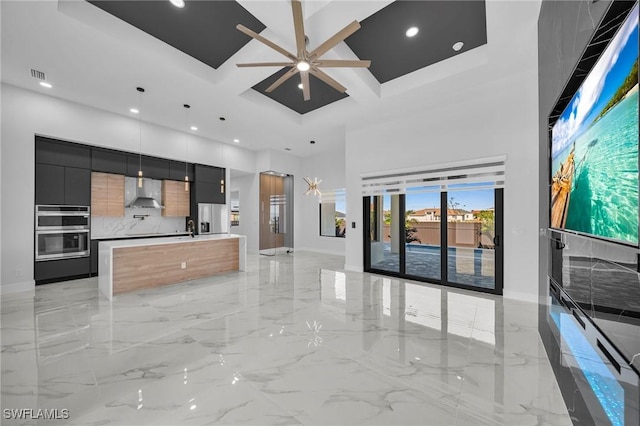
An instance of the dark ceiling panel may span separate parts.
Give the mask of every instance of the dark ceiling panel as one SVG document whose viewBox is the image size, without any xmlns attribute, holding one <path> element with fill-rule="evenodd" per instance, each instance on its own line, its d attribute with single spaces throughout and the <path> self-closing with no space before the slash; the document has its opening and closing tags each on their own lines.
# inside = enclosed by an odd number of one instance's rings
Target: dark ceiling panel
<svg viewBox="0 0 640 426">
<path fill-rule="evenodd" d="M 94 5 L 210 66 L 216 69 L 252 39 L 235 29 L 237 24 L 242 24 L 259 33 L 266 27 L 261 22 L 235 1 L 187 1 L 184 8 L 177 8 L 168 1 L 102 1 L 86 0 Z"/>
<path fill-rule="evenodd" d="M 302 91 L 298 86 L 302 82 L 299 74 L 292 77 L 269 94 L 264 91 L 281 76 L 290 69 L 287 67 L 280 70 L 274 74 L 253 86 L 252 88 L 262 94 L 299 113 L 303 114 L 325 106 L 341 99 L 348 97 L 348 94 L 339 92 L 326 84 L 312 75 L 310 75 L 310 85 L 311 99 L 308 101 L 304 101 Z"/>
<path fill-rule="evenodd" d="M 383 83 L 482 45 L 487 43 L 485 1 L 407 1 L 397 0 L 361 22 L 361 29 L 344 41 L 359 58 L 371 59 L 372 63 L 369 69 L 379 82 Z M 406 36 L 406 30 L 413 26 L 419 27 L 419 32 L 413 39 Z M 457 53 L 451 46 L 461 40 L 465 46 Z"/>
</svg>

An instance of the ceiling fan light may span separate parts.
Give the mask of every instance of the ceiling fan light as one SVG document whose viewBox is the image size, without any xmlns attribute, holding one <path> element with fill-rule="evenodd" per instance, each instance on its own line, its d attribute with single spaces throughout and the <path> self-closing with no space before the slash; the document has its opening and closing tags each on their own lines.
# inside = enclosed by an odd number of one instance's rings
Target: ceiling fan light
<svg viewBox="0 0 640 426">
<path fill-rule="evenodd" d="M 185 4 L 184 0 L 170 0 L 171 4 L 175 6 L 175 7 L 182 8 L 186 5 Z"/>
<path fill-rule="evenodd" d="M 310 65 L 308 62 L 304 61 L 299 61 L 296 66 L 299 71 L 307 71 L 310 69 Z"/>
</svg>

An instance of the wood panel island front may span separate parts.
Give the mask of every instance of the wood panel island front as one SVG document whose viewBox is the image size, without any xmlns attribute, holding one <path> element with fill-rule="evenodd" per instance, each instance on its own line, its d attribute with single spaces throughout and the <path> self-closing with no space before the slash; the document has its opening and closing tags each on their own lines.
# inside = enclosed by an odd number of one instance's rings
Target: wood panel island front
<svg viewBox="0 0 640 426">
<path fill-rule="evenodd" d="M 218 234 L 214 235 L 199 235 L 194 238 L 188 236 L 148 239 L 106 241 L 99 243 L 99 269 L 98 278 L 100 291 L 111 301 L 115 295 L 134 291 L 173 284 L 232 271 L 246 269 L 246 236 L 238 235 Z"/>
</svg>

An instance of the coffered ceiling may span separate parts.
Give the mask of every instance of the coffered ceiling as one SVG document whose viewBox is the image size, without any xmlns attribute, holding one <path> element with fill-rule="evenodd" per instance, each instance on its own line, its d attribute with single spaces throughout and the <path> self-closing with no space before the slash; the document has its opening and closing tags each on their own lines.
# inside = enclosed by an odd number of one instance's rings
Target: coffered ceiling
<svg viewBox="0 0 640 426">
<path fill-rule="evenodd" d="M 409 1 L 367 0 L 357 1 L 303 0 L 304 25 L 311 50 L 353 20 L 361 21 L 362 28 L 326 54 L 326 59 L 371 59 L 370 69 L 333 68 L 324 70 L 348 89 L 344 95 L 314 77 L 310 78 L 311 101 L 303 101 L 298 78 L 292 78 L 271 93 L 264 90 L 288 68 L 237 68 L 235 63 L 283 61 L 282 55 L 237 30 L 239 22 L 290 51 L 296 52 L 290 2 L 286 0 L 238 1 L 187 1 L 183 9 L 176 8 L 168 0 L 140 1 L 6 1 L 2 1 L 2 81 L 32 90 L 41 90 L 29 74 L 31 67 L 45 72 L 53 87 L 47 94 L 125 115 L 138 101 L 136 86 L 145 87 L 145 110 L 139 116 L 144 120 L 185 131 L 182 103 L 192 104 L 191 117 L 200 135 L 227 143 L 239 138 L 241 146 L 251 149 L 291 149 L 294 154 L 305 155 L 309 139 L 317 140 L 319 151 L 340 145 L 344 139 L 344 128 L 360 118 L 390 108 L 398 109 L 398 98 L 429 84 L 434 78 L 428 75 L 430 66 L 460 57 L 455 69 L 462 71 L 476 66 L 477 55 L 465 56 L 487 43 L 486 5 L 484 1 Z M 405 35 L 406 29 L 416 26 L 418 34 L 410 38 Z M 457 41 L 464 44 L 459 51 L 452 47 Z"/>
</svg>

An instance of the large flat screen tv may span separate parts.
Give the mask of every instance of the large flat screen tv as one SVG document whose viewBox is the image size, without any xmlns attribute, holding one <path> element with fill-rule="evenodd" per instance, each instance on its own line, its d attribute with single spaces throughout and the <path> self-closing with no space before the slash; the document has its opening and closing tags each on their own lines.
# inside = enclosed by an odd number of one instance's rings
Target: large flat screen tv
<svg viewBox="0 0 640 426">
<path fill-rule="evenodd" d="M 631 11 L 552 127 L 551 136 L 551 228 L 571 231 L 621 243 L 637 246 L 639 229 L 639 164 L 638 141 L 639 124 L 638 79 L 638 3 Z"/>
</svg>

